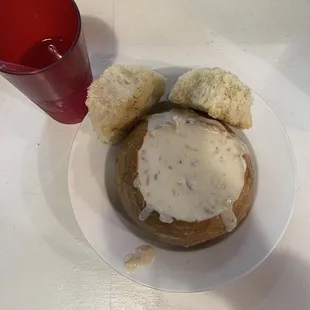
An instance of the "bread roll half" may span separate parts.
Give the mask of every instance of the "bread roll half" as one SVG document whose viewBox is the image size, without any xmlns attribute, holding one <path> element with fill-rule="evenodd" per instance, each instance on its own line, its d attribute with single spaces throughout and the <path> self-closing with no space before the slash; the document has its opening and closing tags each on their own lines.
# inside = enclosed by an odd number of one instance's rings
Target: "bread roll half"
<svg viewBox="0 0 310 310">
<path fill-rule="evenodd" d="M 126 65 L 113 65 L 104 71 L 100 78 L 93 82 L 88 89 L 88 94 L 86 104 L 88 106 L 90 118 L 94 129 L 101 141 L 111 145 L 116 144 L 122 140 L 128 133 L 131 128 L 144 116 L 153 105 L 159 101 L 165 90 L 165 83 L 166 79 L 161 75 L 153 71 L 149 68 L 138 66 L 127 66 Z"/>
<path fill-rule="evenodd" d="M 227 124 L 240 129 L 249 129 L 252 125 L 251 113 L 252 97 L 251 89 L 241 82 L 237 76 L 220 68 L 196 68 L 180 76 L 173 88 L 170 94 L 169 98 L 173 103 L 188 107 L 208 113 L 211 117 L 223 121 Z"/>
</svg>

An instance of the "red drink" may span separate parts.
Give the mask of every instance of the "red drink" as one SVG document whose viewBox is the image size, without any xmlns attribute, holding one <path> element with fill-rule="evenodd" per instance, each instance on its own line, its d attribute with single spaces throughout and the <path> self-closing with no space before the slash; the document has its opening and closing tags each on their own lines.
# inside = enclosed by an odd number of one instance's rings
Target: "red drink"
<svg viewBox="0 0 310 310">
<path fill-rule="evenodd" d="M 13 72 L 2 68 L 1 74 L 54 119 L 62 123 L 70 124 L 81 122 L 87 112 L 85 101 L 88 87 L 93 80 L 83 33 L 81 29 L 81 21 L 79 12 L 74 2 L 67 0 L 55 0 L 51 1 L 33 0 L 24 1 L 20 0 L 3 0 L 1 6 L 2 6 L 0 14 L 0 37 L 5 39 L 0 42 L 0 60 L 35 68 L 30 72 Z M 24 36 L 19 35 L 18 39 L 15 38 L 17 21 L 20 28 L 19 33 L 24 32 Z M 17 3 L 24 8 L 15 9 L 14 7 Z"/>
<path fill-rule="evenodd" d="M 42 69 L 52 64 L 62 57 L 70 48 L 72 44 L 70 41 L 59 38 L 48 38 L 40 41 L 36 43 L 28 50 L 22 55 L 19 61 L 19 64 L 37 69 Z M 53 46 L 57 52 L 56 56 L 49 48 L 49 46 Z"/>
</svg>

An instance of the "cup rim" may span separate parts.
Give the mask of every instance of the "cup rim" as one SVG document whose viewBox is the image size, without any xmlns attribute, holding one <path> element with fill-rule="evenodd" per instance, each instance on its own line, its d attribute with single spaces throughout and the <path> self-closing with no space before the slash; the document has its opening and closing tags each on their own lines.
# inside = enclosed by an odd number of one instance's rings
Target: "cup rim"
<svg viewBox="0 0 310 310">
<path fill-rule="evenodd" d="M 62 55 L 62 58 L 53 63 L 52 64 L 41 69 L 37 69 L 33 71 L 29 72 L 15 72 L 3 69 L 0 68 L 0 72 L 11 75 L 20 75 L 22 76 L 33 75 L 44 72 L 57 65 L 65 59 L 65 58 L 72 50 L 76 45 L 80 37 L 81 33 L 81 15 L 77 5 L 75 1 L 73 0 L 72 1 L 72 3 L 76 11 L 78 20 L 78 27 L 77 31 L 76 36 L 71 46 L 67 51 L 67 52 Z"/>
</svg>

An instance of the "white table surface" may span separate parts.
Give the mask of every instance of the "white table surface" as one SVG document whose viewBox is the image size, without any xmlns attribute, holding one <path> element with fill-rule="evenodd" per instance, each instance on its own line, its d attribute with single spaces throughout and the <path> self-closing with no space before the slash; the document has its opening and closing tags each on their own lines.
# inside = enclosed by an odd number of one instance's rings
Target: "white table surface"
<svg viewBox="0 0 310 310">
<path fill-rule="evenodd" d="M 74 218 L 67 192 L 67 164 L 71 145 L 78 127 L 61 125 L 50 119 L 4 79 L 0 78 L 0 301 L 0 309 L 6 310 L 65 309 L 113 309 L 117 310 L 188 309 L 236 310 L 245 309 L 283 310 L 290 309 L 310 309 L 310 204 L 310 4 L 309 0 L 248 0 L 129 0 L 78 0 L 78 4 L 83 15 L 83 24 L 94 72 L 97 76 L 103 69 L 107 59 L 118 61 L 126 58 L 138 58 L 168 66 L 219 65 L 234 72 L 268 102 L 283 121 L 292 142 L 297 162 L 299 182 L 293 218 L 281 242 L 265 262 L 249 275 L 234 283 L 211 292 L 192 294 L 173 294 L 151 290 L 127 280 L 109 268 L 94 252 L 85 241 Z"/>
</svg>

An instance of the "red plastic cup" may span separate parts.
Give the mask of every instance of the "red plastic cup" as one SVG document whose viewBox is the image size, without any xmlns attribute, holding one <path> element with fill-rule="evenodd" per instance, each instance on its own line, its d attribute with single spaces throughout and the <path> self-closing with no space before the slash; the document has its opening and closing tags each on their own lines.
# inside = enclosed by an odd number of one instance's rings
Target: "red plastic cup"
<svg viewBox="0 0 310 310">
<path fill-rule="evenodd" d="M 88 111 L 85 103 L 88 87 L 93 79 L 84 37 L 81 26 L 81 19 L 79 11 L 73 0 L 54 0 L 50 1 L 34 0 L 2 0 L 0 7 L 0 62 L 10 64 L 0 66 L 0 72 L 3 76 L 56 121 L 67 124 L 72 124 L 81 122 Z"/>
</svg>

